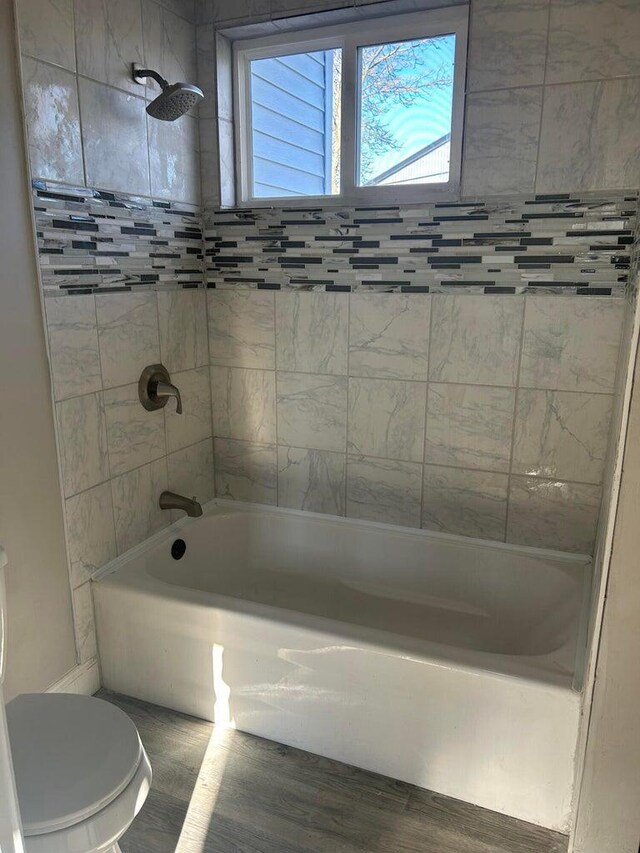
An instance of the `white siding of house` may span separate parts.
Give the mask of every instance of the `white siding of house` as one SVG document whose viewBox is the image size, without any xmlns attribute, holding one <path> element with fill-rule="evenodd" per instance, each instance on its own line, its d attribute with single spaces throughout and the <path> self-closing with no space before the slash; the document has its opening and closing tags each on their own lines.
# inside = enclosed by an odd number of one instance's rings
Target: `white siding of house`
<svg viewBox="0 0 640 853">
<path fill-rule="evenodd" d="M 313 52 L 253 61 L 251 67 L 254 197 L 320 195 L 330 191 L 331 154 L 330 123 L 326 114 L 332 108 L 326 94 L 331 97 L 332 52 Z"/>
<path fill-rule="evenodd" d="M 448 181 L 449 175 L 450 147 L 450 141 L 447 141 L 438 147 L 428 152 L 422 157 L 404 166 L 380 179 L 370 182 L 379 185 L 397 185 L 402 184 L 407 185 L 419 183 L 438 183 Z"/>
</svg>

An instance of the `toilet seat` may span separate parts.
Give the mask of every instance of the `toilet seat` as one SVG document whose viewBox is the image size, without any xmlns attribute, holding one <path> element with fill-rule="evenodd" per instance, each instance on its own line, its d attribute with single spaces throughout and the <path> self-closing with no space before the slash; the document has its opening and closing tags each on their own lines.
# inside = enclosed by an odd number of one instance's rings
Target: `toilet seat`
<svg viewBox="0 0 640 853">
<path fill-rule="evenodd" d="M 113 705 L 97 698 L 70 694 L 22 694 L 11 701 L 6 708 L 13 763 L 25 838 L 58 832 L 88 821 L 120 796 L 139 772 L 140 764 L 147 761 L 136 727 L 126 714 Z"/>
</svg>

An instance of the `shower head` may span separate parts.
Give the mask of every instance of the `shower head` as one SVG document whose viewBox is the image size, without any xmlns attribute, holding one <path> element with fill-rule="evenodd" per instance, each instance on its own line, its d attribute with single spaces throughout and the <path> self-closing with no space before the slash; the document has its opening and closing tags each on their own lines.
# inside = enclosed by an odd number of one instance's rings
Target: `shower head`
<svg viewBox="0 0 640 853">
<path fill-rule="evenodd" d="M 174 121 L 186 113 L 204 97 L 202 90 L 193 84 L 180 82 L 174 84 L 170 84 L 156 72 L 149 69 L 142 69 L 136 63 L 132 67 L 133 80 L 141 84 L 144 78 L 151 77 L 160 85 L 162 91 L 146 108 L 147 113 L 154 118 L 165 121 Z"/>
<path fill-rule="evenodd" d="M 162 92 L 146 108 L 147 113 L 154 118 L 166 121 L 174 121 L 186 113 L 201 100 L 204 96 L 201 90 L 193 84 L 183 83 L 177 83 L 165 87 Z"/>
</svg>

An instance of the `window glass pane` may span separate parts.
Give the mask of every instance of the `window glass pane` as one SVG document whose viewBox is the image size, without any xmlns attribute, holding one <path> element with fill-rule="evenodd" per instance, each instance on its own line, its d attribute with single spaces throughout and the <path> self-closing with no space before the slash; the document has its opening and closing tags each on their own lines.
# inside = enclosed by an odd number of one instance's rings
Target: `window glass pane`
<svg viewBox="0 0 640 853">
<path fill-rule="evenodd" d="M 340 138 L 341 50 L 335 49 L 259 59 L 250 61 L 252 161 L 253 178 L 252 195 L 257 198 L 335 194 L 339 192 Z"/>
<path fill-rule="evenodd" d="M 359 157 L 359 185 L 404 185 L 447 182 L 449 178 L 449 163 L 453 94 L 455 34 L 438 37 L 367 46 L 359 49 L 360 74 Z"/>
</svg>

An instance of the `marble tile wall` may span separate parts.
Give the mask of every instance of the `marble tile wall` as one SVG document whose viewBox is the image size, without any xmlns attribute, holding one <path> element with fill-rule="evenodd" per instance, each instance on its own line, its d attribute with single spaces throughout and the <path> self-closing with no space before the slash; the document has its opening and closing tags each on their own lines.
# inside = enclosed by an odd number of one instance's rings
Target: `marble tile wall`
<svg viewBox="0 0 640 853">
<path fill-rule="evenodd" d="M 172 522 L 174 514 L 158 509 L 159 492 L 169 489 L 207 501 L 214 496 L 214 477 L 206 296 L 204 289 L 161 290 L 50 295 L 44 300 L 54 395 L 77 638 L 81 663 L 96 655 L 89 580 L 102 565 Z M 162 411 L 146 412 L 139 402 L 137 381 L 144 366 L 159 362 L 165 363 L 183 396 L 184 415 L 175 414 L 173 400 Z"/>
<path fill-rule="evenodd" d="M 188 203 L 199 204 L 200 194 L 199 139 L 197 110 L 170 124 L 151 119 L 145 112 L 146 105 L 159 91 L 156 83 L 145 87 L 131 80 L 131 63 L 148 64 L 172 82 L 197 80 L 195 4 L 192 0 L 35 0 L 18 0 L 17 5 L 25 107 L 32 178 Z"/>
<path fill-rule="evenodd" d="M 460 199 L 470 199 L 487 195 L 512 195 L 628 189 L 640 187 L 640 138 L 636 130 L 640 121 L 640 9 L 636 0 L 470 0 L 466 111 Z M 233 204 L 233 150 L 228 143 L 232 133 L 228 76 L 230 65 L 229 46 L 221 34 L 234 38 L 264 35 L 328 23 L 318 13 L 335 10 L 336 22 L 413 11 L 430 5 L 417 0 L 206 0 L 199 4 L 199 58 L 203 79 L 215 77 L 217 48 L 217 113 L 209 114 L 202 128 L 206 205 Z"/>
<path fill-rule="evenodd" d="M 217 495 L 226 497 L 516 543 L 590 553 L 595 543 L 625 301 L 609 295 L 586 298 L 540 294 L 415 294 L 374 292 L 324 293 L 215 288 L 207 291 Z"/>
</svg>

